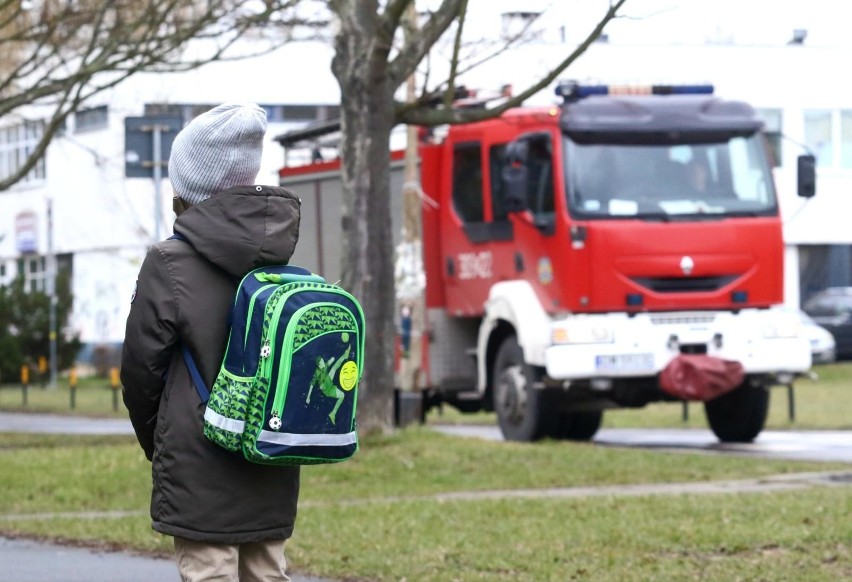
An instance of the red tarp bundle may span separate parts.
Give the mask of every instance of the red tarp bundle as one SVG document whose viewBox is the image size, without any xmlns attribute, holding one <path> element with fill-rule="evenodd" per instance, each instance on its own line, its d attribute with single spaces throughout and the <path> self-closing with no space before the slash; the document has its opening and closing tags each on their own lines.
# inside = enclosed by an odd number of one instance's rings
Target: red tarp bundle
<svg viewBox="0 0 852 582">
<path fill-rule="evenodd" d="M 744 378 L 744 369 L 741 363 L 701 354 L 680 354 L 673 359 L 663 370 L 660 375 L 659 384 L 662 390 L 678 399 L 689 400 L 706 401 L 711 400 L 732 390 L 741 384 Z"/>
</svg>

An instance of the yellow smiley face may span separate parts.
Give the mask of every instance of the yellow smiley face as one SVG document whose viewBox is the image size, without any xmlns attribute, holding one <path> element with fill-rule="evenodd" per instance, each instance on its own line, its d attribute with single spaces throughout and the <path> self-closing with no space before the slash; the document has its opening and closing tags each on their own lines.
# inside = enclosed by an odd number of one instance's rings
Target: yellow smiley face
<svg viewBox="0 0 852 582">
<path fill-rule="evenodd" d="M 339 379 L 341 388 L 346 391 L 352 390 L 355 386 L 358 380 L 358 369 L 357 364 L 351 360 L 344 363 L 339 372 Z"/>
</svg>

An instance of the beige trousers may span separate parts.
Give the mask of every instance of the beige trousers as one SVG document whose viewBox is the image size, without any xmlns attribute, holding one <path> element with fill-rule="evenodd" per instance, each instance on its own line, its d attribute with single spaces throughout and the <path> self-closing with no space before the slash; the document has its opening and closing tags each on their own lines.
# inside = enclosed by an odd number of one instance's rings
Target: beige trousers
<svg viewBox="0 0 852 582">
<path fill-rule="evenodd" d="M 284 555 L 284 542 L 280 540 L 258 542 L 232 545 L 197 542 L 174 536 L 175 556 L 179 572 L 183 582 L 289 582 L 290 578 L 286 574 L 286 561 Z"/>
</svg>

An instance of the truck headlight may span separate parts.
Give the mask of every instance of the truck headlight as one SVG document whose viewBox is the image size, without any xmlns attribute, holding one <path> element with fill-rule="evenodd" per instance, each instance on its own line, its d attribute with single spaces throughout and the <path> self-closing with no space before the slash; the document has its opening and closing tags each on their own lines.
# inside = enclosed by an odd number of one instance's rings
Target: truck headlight
<svg viewBox="0 0 852 582">
<path fill-rule="evenodd" d="M 552 329 L 552 344 L 588 344 L 611 343 L 614 341 L 614 333 L 612 328 L 596 322 L 573 321 L 555 326 Z"/>
<path fill-rule="evenodd" d="M 767 320 L 763 326 L 763 334 L 765 338 L 770 339 L 790 338 L 797 337 L 800 332 L 800 323 L 797 315 L 790 313 L 775 313 L 773 314 L 767 314 Z"/>
</svg>

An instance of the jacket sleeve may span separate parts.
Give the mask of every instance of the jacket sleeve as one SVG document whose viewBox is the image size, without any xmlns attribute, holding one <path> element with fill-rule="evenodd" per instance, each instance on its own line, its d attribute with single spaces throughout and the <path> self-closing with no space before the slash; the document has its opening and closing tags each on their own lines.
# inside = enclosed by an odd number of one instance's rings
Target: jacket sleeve
<svg viewBox="0 0 852 582">
<path fill-rule="evenodd" d="M 138 440 L 148 460 L 153 456 L 157 416 L 166 376 L 173 352 L 177 345 L 177 304 L 170 268 L 162 251 L 155 246 L 150 249 L 141 267 L 127 322 L 122 354 L 121 373 L 124 403 L 127 409 Z"/>
</svg>

